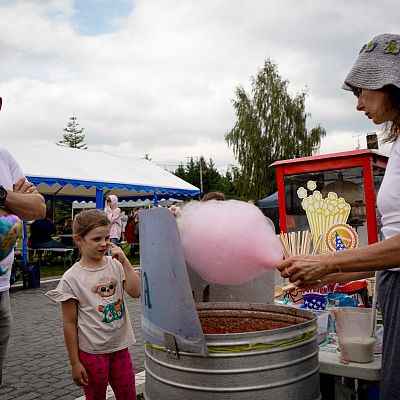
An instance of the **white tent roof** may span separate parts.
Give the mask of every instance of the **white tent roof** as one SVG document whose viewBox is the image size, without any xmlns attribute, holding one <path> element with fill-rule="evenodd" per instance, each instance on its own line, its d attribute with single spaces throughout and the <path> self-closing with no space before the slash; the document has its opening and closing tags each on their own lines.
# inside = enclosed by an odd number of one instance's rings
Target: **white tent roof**
<svg viewBox="0 0 400 400">
<path fill-rule="evenodd" d="M 199 189 L 151 162 L 144 159 L 138 159 L 121 155 L 115 155 L 87 150 L 82 150 L 59 146 L 55 144 L 6 142 L 2 141 L 1 146 L 6 148 L 17 160 L 28 179 L 34 183 L 42 195 L 53 195 L 82 200 L 96 197 L 96 188 L 102 189 L 105 195 L 116 194 L 120 199 L 140 196 L 147 197 L 153 197 L 154 193 L 161 195 L 195 196 L 199 193 Z"/>
</svg>

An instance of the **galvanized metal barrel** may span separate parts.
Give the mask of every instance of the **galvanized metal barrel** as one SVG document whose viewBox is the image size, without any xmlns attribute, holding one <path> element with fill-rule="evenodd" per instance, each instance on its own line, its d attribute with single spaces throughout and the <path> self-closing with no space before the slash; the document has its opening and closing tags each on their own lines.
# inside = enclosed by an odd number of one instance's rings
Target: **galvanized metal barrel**
<svg viewBox="0 0 400 400">
<path fill-rule="evenodd" d="M 205 357 L 186 352 L 179 352 L 178 358 L 172 358 L 166 349 L 146 344 L 146 379 L 144 396 L 146 400 L 208 400 L 212 399 L 225 400 L 311 400 L 320 399 L 317 333 L 317 316 L 309 311 L 282 306 L 259 304 L 233 303 L 201 303 L 197 305 L 200 320 L 210 318 L 218 324 L 218 320 L 224 321 L 231 318 L 245 324 L 262 319 L 269 323 L 273 329 L 258 331 L 235 333 L 205 334 L 210 355 Z"/>
</svg>

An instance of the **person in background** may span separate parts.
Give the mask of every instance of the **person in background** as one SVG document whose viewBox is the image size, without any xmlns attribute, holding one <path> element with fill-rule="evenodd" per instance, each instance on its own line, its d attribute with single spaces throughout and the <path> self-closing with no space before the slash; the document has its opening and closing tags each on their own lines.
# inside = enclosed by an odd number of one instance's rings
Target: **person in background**
<svg viewBox="0 0 400 400">
<path fill-rule="evenodd" d="M 32 183 L 27 181 L 16 159 L 4 148 L 0 148 L 0 215 L 4 215 L 13 214 L 24 220 L 42 219 L 45 215 L 46 209 L 44 199 L 38 192 L 36 188 Z M 12 323 L 9 293 L 11 271 L 14 258 L 14 252 L 11 252 L 7 257 L 0 262 L 0 363 L 0 387 L 2 383 L 3 369 Z M 0 111 L 2 106 L 2 99 L 0 96 Z"/>
<path fill-rule="evenodd" d="M 64 244 L 52 238 L 55 234 L 56 236 L 57 230 L 55 225 L 52 221 L 52 215 L 50 211 L 47 211 L 44 219 L 39 220 L 35 220 L 30 226 L 29 245 L 31 249 L 40 249 L 61 248 L 65 248 L 65 244 Z M 44 260 L 44 265 L 49 265 L 59 255 L 55 252 L 49 252 L 46 252 L 46 256 Z M 33 262 L 33 254 L 31 251 L 30 256 L 30 261 Z"/>
<path fill-rule="evenodd" d="M 125 212 L 126 211 L 121 211 L 121 240 L 123 241 L 127 240 L 125 238 L 125 234 L 124 234 L 126 227 L 128 219 L 128 217 Z"/>
<path fill-rule="evenodd" d="M 73 248 L 73 251 L 71 257 L 71 262 L 72 264 L 72 260 L 77 260 L 79 256 L 79 250 L 77 246 L 76 247 L 73 238 L 73 220 L 68 218 L 65 222 L 62 232 L 63 235 L 68 235 L 66 236 L 62 236 L 61 238 L 61 242 L 66 246 L 64 247 Z"/>
<path fill-rule="evenodd" d="M 182 211 L 179 205 L 179 202 L 175 200 L 169 209 L 176 218 L 179 217 Z"/>
<path fill-rule="evenodd" d="M 139 215 L 137 214 L 139 213 L 134 214 L 133 212 L 128 218 L 127 224 L 125 230 L 125 240 L 130 244 L 129 251 L 129 256 L 132 257 L 135 255 L 136 251 L 136 247 L 140 246 L 139 245 L 139 237 L 136 233 L 136 228 L 138 219 L 135 217 Z"/>
<path fill-rule="evenodd" d="M 287 278 L 299 288 L 319 287 L 329 283 L 350 281 L 373 276 L 374 271 L 378 271 L 376 278 L 376 288 L 382 313 L 384 328 L 380 390 L 380 400 L 391 400 L 399 398 L 400 388 L 400 238 L 400 63 L 400 34 L 381 34 L 362 46 L 358 58 L 345 80 L 343 88 L 353 93 L 356 98 L 356 109 L 364 113 L 366 117 L 378 125 L 385 124 L 383 141 L 392 144 L 389 160 L 377 199 L 377 204 L 381 215 L 383 240 L 370 246 L 318 255 L 301 255 L 291 257 L 279 263 L 277 267 L 283 278 Z"/>
<path fill-rule="evenodd" d="M 135 219 L 138 214 L 140 210 L 139 208 L 135 207 L 132 211 L 131 215 L 132 215 Z"/>
<path fill-rule="evenodd" d="M 56 235 L 57 231 L 55 224 L 52 221 L 52 215 L 50 211 L 47 211 L 45 218 L 39 220 L 35 220 L 30 226 L 30 235 L 29 240 L 30 248 L 34 249 L 49 248 L 63 248 L 66 246 L 64 244 L 53 239 L 52 236 Z"/>
<path fill-rule="evenodd" d="M 117 245 L 119 244 L 122 230 L 121 214 L 121 210 L 118 206 L 118 199 L 116 195 L 111 195 L 106 198 L 106 212 L 111 224 L 110 231 L 110 242 L 111 242 Z"/>
<path fill-rule="evenodd" d="M 225 200 L 225 196 L 222 192 L 212 191 L 214 192 L 210 192 L 203 195 L 200 201 L 204 202 L 205 201 L 214 200 L 223 201 Z"/>
<path fill-rule="evenodd" d="M 139 238 L 140 231 L 139 227 L 140 217 L 140 208 L 137 213 L 136 213 L 134 217 L 135 227 L 134 232 L 137 238 L 138 242 L 139 244 L 140 242 L 140 236 Z"/>
<path fill-rule="evenodd" d="M 62 243 L 67 247 L 73 247 L 74 245 L 72 236 L 73 230 L 72 232 L 72 226 L 73 220 L 71 219 L 67 219 L 64 224 L 64 226 L 62 232 L 63 235 L 71 235 L 71 236 L 69 236 L 61 237 L 61 243 Z"/>
<path fill-rule="evenodd" d="M 71 363 L 73 380 L 78 386 L 82 386 L 87 400 L 106 399 L 107 384 L 110 383 L 117 400 L 129 400 L 136 399 L 135 378 L 134 366 L 128 348 L 134 344 L 135 340 L 126 304 L 124 300 L 125 295 L 136 298 L 140 297 L 141 291 L 140 279 L 121 248 L 110 242 L 110 221 L 106 213 L 96 209 L 84 211 L 76 215 L 73 225 L 74 239 L 81 253 L 81 259 L 64 274 L 56 289 L 47 292 L 46 296 L 62 305 L 63 324 L 65 342 Z M 111 256 L 105 255 L 111 245 Z"/>
</svg>

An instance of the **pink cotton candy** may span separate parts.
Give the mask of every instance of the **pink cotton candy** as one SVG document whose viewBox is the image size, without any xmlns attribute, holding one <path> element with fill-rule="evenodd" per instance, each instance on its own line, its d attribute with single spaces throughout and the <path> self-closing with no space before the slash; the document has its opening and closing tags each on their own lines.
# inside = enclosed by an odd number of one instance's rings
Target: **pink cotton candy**
<svg viewBox="0 0 400 400">
<path fill-rule="evenodd" d="M 226 201 L 211 201 L 191 203 L 185 206 L 178 221 L 183 249 L 187 265 L 196 272 L 205 280 L 209 282 L 224 285 L 238 285 L 254 279 L 268 270 L 272 270 L 283 257 L 283 253 L 280 242 L 275 233 L 260 210 L 255 206 L 246 202 L 232 200 Z"/>
</svg>

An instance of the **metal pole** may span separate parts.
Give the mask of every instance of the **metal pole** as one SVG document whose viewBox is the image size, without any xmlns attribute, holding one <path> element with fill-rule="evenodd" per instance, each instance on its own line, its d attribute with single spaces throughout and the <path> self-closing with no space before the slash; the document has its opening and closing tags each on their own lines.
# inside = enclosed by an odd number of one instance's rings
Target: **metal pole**
<svg viewBox="0 0 400 400">
<path fill-rule="evenodd" d="M 199 158 L 199 162 L 200 178 L 200 190 L 202 194 L 203 192 L 203 185 L 202 168 L 202 157 Z"/>
<path fill-rule="evenodd" d="M 99 209 L 104 209 L 104 198 L 103 189 L 101 188 L 97 188 L 96 186 L 96 208 Z"/>
</svg>

